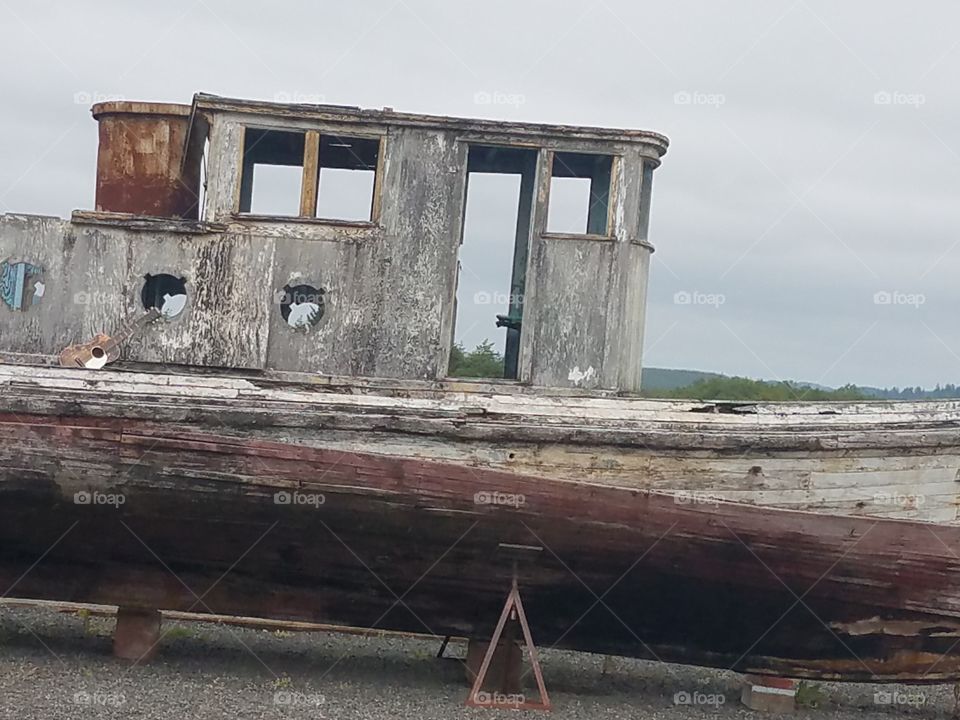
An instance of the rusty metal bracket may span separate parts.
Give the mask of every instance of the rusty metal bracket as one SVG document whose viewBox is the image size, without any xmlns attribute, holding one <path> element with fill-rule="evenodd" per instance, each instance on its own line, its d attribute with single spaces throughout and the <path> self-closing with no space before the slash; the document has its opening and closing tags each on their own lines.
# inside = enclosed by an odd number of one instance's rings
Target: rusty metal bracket
<svg viewBox="0 0 960 720">
<path fill-rule="evenodd" d="M 501 709 L 518 709 L 551 710 L 552 706 L 544 682 L 536 648 L 533 641 L 520 596 L 516 575 L 514 575 L 511 589 L 479 670 L 475 679 L 466 703 L 467 707 L 477 707 Z M 522 700 L 512 699 L 508 696 L 500 698 L 497 693 L 482 693 L 482 688 L 494 654 L 505 629 L 508 619 L 518 621 L 522 629 L 524 640 L 536 680 L 540 698 L 539 702 L 529 702 L 521 695 Z"/>
</svg>

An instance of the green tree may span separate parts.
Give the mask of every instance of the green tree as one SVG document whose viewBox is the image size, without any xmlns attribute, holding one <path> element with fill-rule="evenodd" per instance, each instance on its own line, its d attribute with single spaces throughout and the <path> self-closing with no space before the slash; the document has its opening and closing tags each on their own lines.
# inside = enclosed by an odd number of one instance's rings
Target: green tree
<svg viewBox="0 0 960 720">
<path fill-rule="evenodd" d="M 449 369 L 450 377 L 473 378 L 503 378 L 504 364 L 504 358 L 494 347 L 492 341 L 484 340 L 472 351 L 467 352 L 462 344 L 458 343 L 452 348 Z"/>
</svg>

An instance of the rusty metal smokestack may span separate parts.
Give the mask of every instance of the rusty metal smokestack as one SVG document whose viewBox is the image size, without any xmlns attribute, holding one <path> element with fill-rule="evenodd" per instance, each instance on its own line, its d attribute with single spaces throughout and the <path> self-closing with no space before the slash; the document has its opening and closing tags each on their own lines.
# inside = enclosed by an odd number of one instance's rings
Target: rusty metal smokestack
<svg viewBox="0 0 960 720">
<path fill-rule="evenodd" d="M 93 105 L 92 114 L 99 123 L 99 142 L 96 195 L 97 211 L 118 212 L 160 217 L 197 219 L 200 182 L 200 167 L 185 167 L 181 170 L 190 120 L 191 107 L 186 105 L 116 101 Z"/>
</svg>

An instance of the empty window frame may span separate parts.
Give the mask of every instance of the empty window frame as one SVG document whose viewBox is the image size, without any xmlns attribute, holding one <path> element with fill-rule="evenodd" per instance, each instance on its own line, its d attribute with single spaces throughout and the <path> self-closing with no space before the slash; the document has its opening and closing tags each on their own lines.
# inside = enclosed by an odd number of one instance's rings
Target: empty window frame
<svg viewBox="0 0 960 720">
<path fill-rule="evenodd" d="M 638 234 L 638 240 L 644 242 L 648 241 L 652 191 L 653 172 L 656 166 L 653 162 L 648 161 L 644 161 L 643 166 L 641 190 L 640 219 Z"/>
<path fill-rule="evenodd" d="M 613 156 L 606 155 L 566 152 L 553 152 L 552 157 L 551 178 L 548 205 L 547 232 L 558 234 L 584 234 L 606 236 L 610 233 L 610 205 Z"/>
<path fill-rule="evenodd" d="M 328 134 L 317 131 L 294 131 L 246 128 L 245 133 L 240 192 L 239 212 L 260 215 L 312 218 L 323 220 L 351 222 L 371 222 L 377 219 L 381 149 L 381 139 Z"/>
<path fill-rule="evenodd" d="M 374 206 L 376 194 L 376 180 L 380 150 L 380 140 L 376 138 L 351 137 L 322 134 L 320 138 L 318 166 L 319 170 L 317 200 L 314 216 L 323 219 L 350 221 L 370 221 L 374 219 Z"/>
<path fill-rule="evenodd" d="M 245 128 L 239 212 L 261 215 L 300 216 L 304 161 L 305 139 L 306 133 L 302 132 Z"/>
<path fill-rule="evenodd" d="M 534 202 L 538 151 L 532 149 L 498 146 L 470 145 L 468 154 L 467 179 L 455 307 L 454 343 L 448 368 L 450 377 L 518 378 L 529 240 Z"/>
<path fill-rule="evenodd" d="M 200 181 L 197 198 L 198 205 L 197 216 L 201 221 L 206 219 L 207 210 L 206 205 L 208 190 L 208 172 L 210 152 L 210 143 L 209 138 L 205 138 L 200 161 Z"/>
</svg>

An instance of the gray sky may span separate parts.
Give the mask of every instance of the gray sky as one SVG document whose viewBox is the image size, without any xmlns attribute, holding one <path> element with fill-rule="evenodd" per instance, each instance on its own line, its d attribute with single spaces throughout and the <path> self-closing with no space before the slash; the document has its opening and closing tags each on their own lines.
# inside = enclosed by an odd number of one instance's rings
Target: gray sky
<svg viewBox="0 0 960 720">
<path fill-rule="evenodd" d="M 920 385 L 960 381 L 960 288 L 953 279 L 960 267 L 958 181 L 960 173 L 960 99 L 955 80 L 960 69 L 960 4 L 945 2 L 905 3 L 807 0 L 747 2 L 498 1 L 467 3 L 418 0 L 330 3 L 168 0 L 164 3 L 0 0 L 0 60 L 0 211 L 61 215 L 93 204 L 97 128 L 88 111 L 90 101 L 111 97 L 187 103 L 197 90 L 239 97 L 327 102 L 444 114 L 652 129 L 670 136 L 671 148 L 655 177 L 650 240 L 655 244 L 648 308 L 647 365 L 704 369 L 767 378 L 795 378 L 827 384 Z M 485 210 L 466 241 L 502 247 L 502 226 Z M 481 249 L 463 258 L 478 277 L 502 271 L 502 256 Z M 495 333 L 489 306 L 472 318 L 468 343 Z M 492 186 L 477 197 L 478 208 L 503 208 L 500 190 Z"/>
</svg>

